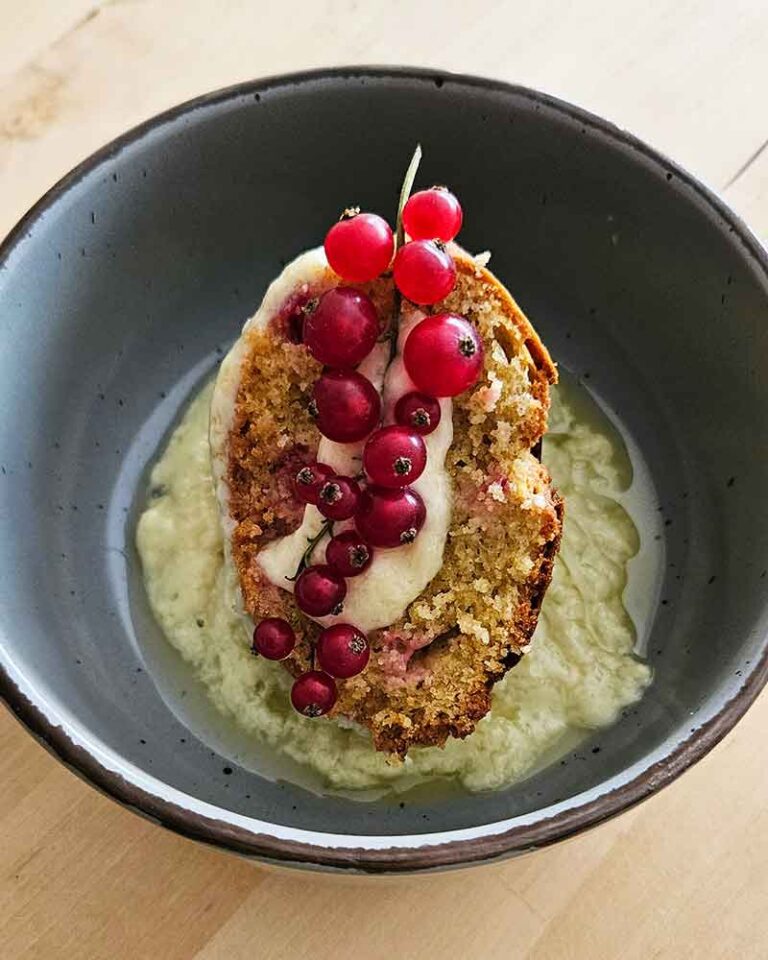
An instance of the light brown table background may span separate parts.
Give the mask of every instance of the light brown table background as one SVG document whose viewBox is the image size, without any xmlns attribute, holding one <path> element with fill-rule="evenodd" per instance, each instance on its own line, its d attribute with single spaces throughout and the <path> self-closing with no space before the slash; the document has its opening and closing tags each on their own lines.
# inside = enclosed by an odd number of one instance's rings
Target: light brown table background
<svg viewBox="0 0 768 960">
<path fill-rule="evenodd" d="M 250 958 L 473 958 L 697 958 L 765 958 L 768 954 L 768 695 L 763 696 L 733 734 L 683 779 L 640 807 L 580 839 L 501 866 L 430 877 L 361 882 L 267 870 L 162 831 L 100 796 L 51 759 L 8 715 L 0 715 L 0 952 L 2 958 L 140 958 L 212 960 Z M 53 181 L 104 142 L 164 108 L 211 89 L 260 75 L 342 63 L 409 63 L 483 74 L 540 87 L 611 118 L 677 159 L 725 196 L 764 239 L 768 232 L 768 8 L 767 0 L 587 0 L 531 3 L 397 0 L 114 0 L 0 0 L 0 233 L 4 233 Z"/>
</svg>

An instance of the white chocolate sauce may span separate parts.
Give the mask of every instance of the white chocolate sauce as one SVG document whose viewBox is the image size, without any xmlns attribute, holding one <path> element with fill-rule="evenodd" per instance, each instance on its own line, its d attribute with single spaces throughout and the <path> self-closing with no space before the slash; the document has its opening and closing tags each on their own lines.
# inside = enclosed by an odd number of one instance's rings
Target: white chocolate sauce
<svg viewBox="0 0 768 960">
<path fill-rule="evenodd" d="M 453 439 L 452 400 L 441 398 L 441 420 L 437 428 L 424 438 L 428 456 L 424 472 L 411 486 L 422 496 L 426 509 L 426 521 L 414 543 L 393 549 L 376 549 L 373 563 L 365 573 L 347 581 L 347 593 L 341 615 L 316 618 L 323 625 L 349 621 L 365 632 L 388 626 L 400 618 L 412 601 L 417 598 L 440 569 L 451 516 L 451 486 L 444 461 Z M 224 516 L 225 539 L 232 533 L 232 521 L 227 511 L 228 491 L 225 480 L 227 437 L 234 413 L 240 370 L 247 343 L 242 335 L 224 360 L 215 387 L 211 410 L 210 438 L 216 491 Z M 402 352 L 407 336 L 423 315 L 414 310 L 401 320 L 396 355 L 389 366 L 389 342 L 378 343 L 357 369 L 371 381 L 382 397 L 384 424 L 392 423 L 394 406 L 400 396 L 416 388 L 404 368 Z M 273 541 L 259 553 L 258 562 L 272 583 L 292 593 L 294 575 L 309 541 L 319 533 L 324 519 L 315 506 L 307 505 L 301 525 L 291 534 Z M 281 275 L 271 284 L 257 313 L 246 324 L 242 333 L 266 325 L 290 295 L 322 274 L 328 265 L 321 247 L 303 254 L 286 267 Z M 361 471 L 363 442 L 343 444 L 322 437 L 316 458 L 343 475 L 354 476 Z M 325 560 L 326 539 L 316 547 L 312 559 L 316 564 Z M 335 533 L 353 527 L 353 521 L 335 524 Z"/>
</svg>

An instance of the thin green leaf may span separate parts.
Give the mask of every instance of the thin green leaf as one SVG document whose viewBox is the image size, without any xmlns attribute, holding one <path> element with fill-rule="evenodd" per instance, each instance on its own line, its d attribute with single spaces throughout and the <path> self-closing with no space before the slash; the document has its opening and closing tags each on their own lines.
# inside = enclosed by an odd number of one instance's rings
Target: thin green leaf
<svg viewBox="0 0 768 960">
<path fill-rule="evenodd" d="M 417 144 L 403 181 L 400 193 L 396 222 L 396 250 L 401 247 L 404 241 L 404 230 L 402 220 L 402 215 L 403 209 L 410 195 L 422 157 L 422 150 L 420 144 Z"/>
<path fill-rule="evenodd" d="M 411 193 L 422 157 L 422 150 L 420 144 L 417 144 L 406 172 L 402 184 L 399 199 L 396 222 L 395 254 L 404 243 L 404 229 L 402 219 L 403 209 Z M 394 293 L 394 317 L 387 334 L 390 341 L 390 352 L 389 363 L 393 361 L 397 351 L 398 329 L 399 325 L 398 321 L 401 303 L 401 295 L 395 286 Z"/>
</svg>

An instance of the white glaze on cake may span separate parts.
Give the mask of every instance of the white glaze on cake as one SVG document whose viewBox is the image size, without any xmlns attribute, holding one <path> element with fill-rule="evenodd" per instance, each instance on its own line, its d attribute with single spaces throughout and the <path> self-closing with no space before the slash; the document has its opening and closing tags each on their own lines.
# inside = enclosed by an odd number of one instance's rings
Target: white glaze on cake
<svg viewBox="0 0 768 960">
<path fill-rule="evenodd" d="M 374 561 L 365 573 L 347 581 L 348 592 L 341 615 L 317 618 L 319 623 L 351 622 L 365 632 L 390 625 L 401 617 L 408 605 L 417 598 L 440 569 L 451 516 L 451 487 L 444 461 L 453 438 L 452 400 L 441 399 L 441 423 L 425 440 L 428 456 L 426 469 L 412 485 L 426 505 L 426 521 L 414 544 L 376 552 Z M 227 441 L 233 418 L 241 367 L 247 347 L 246 336 L 241 336 L 224 360 L 215 387 L 211 408 L 210 439 L 215 489 L 222 513 L 225 541 L 232 533 L 233 523 L 228 510 L 229 491 L 226 483 Z M 397 354 L 389 366 L 389 342 L 379 343 L 357 368 L 382 394 L 384 423 L 392 423 L 394 404 L 404 394 L 415 388 L 402 363 L 402 351 L 409 332 L 424 315 L 415 310 L 405 311 L 399 330 Z M 294 575 L 309 541 L 319 532 L 324 519 L 315 506 L 307 505 L 301 525 L 291 534 L 273 541 L 259 553 L 258 562 L 272 583 L 292 593 L 293 583 L 288 579 Z M 270 286 L 257 313 L 246 324 L 242 332 L 265 326 L 290 296 L 322 278 L 328 265 L 321 247 L 298 256 Z M 316 458 L 340 474 L 354 476 L 361 471 L 363 443 L 341 444 L 322 437 Z M 312 559 L 316 564 L 325 560 L 326 539 L 316 548 Z M 352 520 L 334 525 L 337 533 L 353 526 Z"/>
</svg>

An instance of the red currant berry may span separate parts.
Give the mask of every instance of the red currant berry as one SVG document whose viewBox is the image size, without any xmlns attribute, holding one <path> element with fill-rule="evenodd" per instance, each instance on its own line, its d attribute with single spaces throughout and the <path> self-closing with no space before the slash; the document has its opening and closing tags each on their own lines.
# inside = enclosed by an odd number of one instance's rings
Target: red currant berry
<svg viewBox="0 0 768 960">
<path fill-rule="evenodd" d="M 313 400 L 310 404 L 310 413 L 315 416 L 318 429 L 329 439 L 343 444 L 364 439 L 375 427 L 380 420 L 381 402 L 379 395 L 369 380 L 354 371 L 329 370 L 319 378 L 314 387 Z"/>
<path fill-rule="evenodd" d="M 323 484 L 334 475 L 332 468 L 325 464 L 315 462 L 302 467 L 296 474 L 293 481 L 294 490 L 297 496 L 302 502 L 317 505 L 319 492 Z"/>
<path fill-rule="evenodd" d="M 252 650 L 255 654 L 259 654 L 270 660 L 283 660 L 293 651 L 296 641 L 294 631 L 286 621 L 280 618 L 273 617 L 261 621 L 256 627 L 253 634 Z"/>
<path fill-rule="evenodd" d="M 325 565 L 313 565 L 305 569 L 297 578 L 294 585 L 294 595 L 299 608 L 305 613 L 314 617 L 321 617 L 332 613 L 337 615 L 341 612 L 343 601 L 346 595 L 347 589 L 344 578 L 329 566 Z"/>
<path fill-rule="evenodd" d="M 394 410 L 395 419 L 400 424 L 410 428 L 422 436 L 432 433 L 440 423 L 441 415 L 441 408 L 439 403 L 436 399 L 425 394 L 414 391 L 404 395 L 398 400 Z"/>
<path fill-rule="evenodd" d="M 456 280 L 456 269 L 452 258 L 440 243 L 430 240 L 415 240 L 406 244 L 399 249 L 394 261 L 394 278 L 396 286 L 403 295 L 414 303 L 421 305 L 433 304 L 443 299 L 452 291 Z"/>
<path fill-rule="evenodd" d="M 352 477 L 334 476 L 324 483 L 319 490 L 317 506 L 322 515 L 330 519 L 337 521 L 349 519 L 355 514 L 358 507 L 360 495 L 360 487 Z"/>
<path fill-rule="evenodd" d="M 337 624 L 323 630 L 318 639 L 316 649 L 317 661 L 322 670 L 338 679 L 346 679 L 361 673 L 367 665 L 370 657 L 370 650 L 366 636 L 351 624 Z"/>
<path fill-rule="evenodd" d="M 482 342 L 476 330 L 465 318 L 455 314 L 445 313 L 427 317 L 414 327 L 406 340 L 403 357 L 405 367 L 409 375 L 419 389 L 436 397 L 456 396 L 475 384 L 482 370 L 484 352 Z"/>
<path fill-rule="evenodd" d="M 306 717 L 313 718 L 321 716 L 329 712 L 337 701 L 337 689 L 335 681 L 327 674 L 321 671 L 309 671 L 296 679 L 292 686 L 290 695 L 292 704 L 295 710 Z"/>
<path fill-rule="evenodd" d="M 380 324 L 373 302 L 362 292 L 349 287 L 339 287 L 327 291 L 320 299 L 315 309 L 307 314 L 303 330 L 303 340 L 313 357 L 323 364 L 335 367 L 353 367 L 360 363 L 374 347 L 380 332 Z"/>
<path fill-rule="evenodd" d="M 405 231 L 413 240 L 424 239 L 439 239 L 446 242 L 453 240 L 460 230 L 463 222 L 463 212 L 458 199 L 446 187 L 435 187 L 414 193 L 405 204 L 402 215 Z"/>
<path fill-rule="evenodd" d="M 373 561 L 373 550 L 355 530 L 349 530 L 334 536 L 328 543 L 326 550 L 326 562 L 343 577 L 348 578 L 357 576 L 365 571 Z"/>
<path fill-rule="evenodd" d="M 356 526 L 360 534 L 375 547 L 390 548 L 410 543 L 414 541 L 426 518 L 426 509 L 420 496 L 410 488 L 395 489 L 372 486 L 366 489 L 362 494 L 360 508 L 356 517 Z"/>
<path fill-rule="evenodd" d="M 387 270 L 393 255 L 394 243 L 393 233 L 388 223 L 380 216 L 370 213 L 349 212 L 352 215 L 346 216 L 331 227 L 326 236 L 324 246 L 327 259 L 332 269 L 345 280 L 358 283 L 371 281 Z"/>
<path fill-rule="evenodd" d="M 419 434 L 405 426 L 394 425 L 381 428 L 372 434 L 367 441 L 363 453 L 363 467 L 371 482 L 379 486 L 392 487 L 403 487 L 415 480 L 423 473 L 427 459 L 427 451 L 423 440 Z"/>
</svg>

